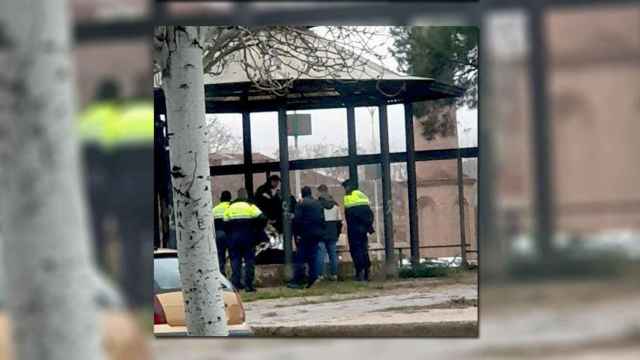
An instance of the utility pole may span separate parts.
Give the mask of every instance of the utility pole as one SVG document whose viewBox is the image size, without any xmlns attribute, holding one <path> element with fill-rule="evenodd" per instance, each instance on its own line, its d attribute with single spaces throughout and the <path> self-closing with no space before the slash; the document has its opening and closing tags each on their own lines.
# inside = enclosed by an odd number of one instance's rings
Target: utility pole
<svg viewBox="0 0 640 360">
<path fill-rule="evenodd" d="M 378 213 L 379 207 L 379 197 L 378 193 L 376 180 L 374 179 L 373 183 L 374 195 L 374 215 L 376 243 L 382 245 L 380 238 L 380 225 Z M 371 120 L 371 151 L 375 152 L 376 148 L 375 133 L 375 116 L 374 118 L 376 107 L 369 107 L 368 110 Z"/>
<path fill-rule="evenodd" d="M 301 158 L 300 157 L 299 147 L 298 140 L 298 124 L 297 120 L 293 122 L 294 138 L 294 144 L 296 160 Z M 295 173 L 295 192 L 294 197 L 298 198 L 300 196 L 301 192 L 301 177 L 300 170 L 296 170 Z M 294 109 L 294 114 L 298 113 Z"/>
</svg>

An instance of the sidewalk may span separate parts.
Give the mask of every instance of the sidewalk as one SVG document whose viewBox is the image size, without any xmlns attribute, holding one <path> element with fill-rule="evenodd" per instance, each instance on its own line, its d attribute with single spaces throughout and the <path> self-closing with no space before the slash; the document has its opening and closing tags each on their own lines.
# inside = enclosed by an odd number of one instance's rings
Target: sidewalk
<svg viewBox="0 0 640 360">
<path fill-rule="evenodd" d="M 476 283 L 467 281 L 459 284 L 438 281 L 433 279 L 411 280 L 411 288 L 395 287 L 388 289 L 358 293 L 254 301 L 245 304 L 248 321 L 258 336 L 461 336 L 472 337 L 477 336 L 477 306 L 478 292 Z"/>
</svg>

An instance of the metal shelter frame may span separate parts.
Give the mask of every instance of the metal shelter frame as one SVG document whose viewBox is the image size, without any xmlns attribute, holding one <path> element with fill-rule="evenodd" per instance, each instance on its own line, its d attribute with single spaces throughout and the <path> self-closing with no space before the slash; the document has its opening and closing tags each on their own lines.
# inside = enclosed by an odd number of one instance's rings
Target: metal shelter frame
<svg viewBox="0 0 640 360">
<path fill-rule="evenodd" d="M 229 175 L 244 175 L 244 187 L 252 194 L 254 189 L 253 174 L 279 171 L 281 178 L 281 185 L 283 218 L 287 219 L 289 203 L 287 196 L 290 192 L 289 171 L 333 167 L 349 167 L 349 178 L 358 181 L 357 166 L 362 165 L 379 164 L 382 171 L 382 194 L 384 233 L 385 267 L 387 274 L 394 274 L 397 267 L 393 234 L 392 196 L 391 191 L 391 163 L 406 163 L 408 176 L 409 236 L 412 263 L 418 263 L 420 255 L 415 162 L 478 157 L 478 148 L 457 148 L 437 150 L 415 151 L 412 102 L 418 101 L 461 96 L 464 90 L 429 79 L 412 77 L 403 78 L 394 75 L 392 80 L 370 80 L 345 82 L 321 80 L 301 80 L 294 83 L 292 93 L 287 96 L 273 96 L 268 100 L 264 100 L 268 95 L 253 88 L 250 83 L 205 84 L 205 106 L 207 113 L 218 113 L 241 112 L 243 133 L 243 164 L 212 166 L 209 171 L 212 176 Z M 311 110 L 323 108 L 345 108 L 347 117 L 348 156 L 343 156 L 296 160 L 288 160 L 287 110 Z M 250 124 L 251 112 L 274 111 L 278 113 L 279 162 L 253 163 Z M 377 106 L 379 117 L 380 154 L 358 155 L 356 144 L 355 107 Z M 406 142 L 406 152 L 389 152 L 389 127 L 387 113 L 387 105 L 404 103 L 404 119 Z M 292 262 L 292 246 L 290 222 L 283 221 L 285 263 L 289 272 Z M 165 113 L 163 91 L 157 88 L 154 92 L 156 108 L 156 118 Z M 404 89 L 393 96 L 381 94 L 379 86 L 393 86 Z M 464 240 L 461 244 L 462 257 L 466 261 L 467 249 Z M 304 97 L 310 93 L 333 94 L 325 97 Z M 258 99 L 252 103 L 250 97 Z M 458 176 L 462 177 L 461 168 Z"/>
</svg>

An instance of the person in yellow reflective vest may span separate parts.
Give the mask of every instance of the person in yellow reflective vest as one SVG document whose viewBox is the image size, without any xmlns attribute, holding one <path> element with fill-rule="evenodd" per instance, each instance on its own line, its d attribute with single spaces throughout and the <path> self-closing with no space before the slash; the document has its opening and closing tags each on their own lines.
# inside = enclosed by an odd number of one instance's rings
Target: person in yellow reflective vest
<svg viewBox="0 0 640 360">
<path fill-rule="evenodd" d="M 237 193 L 237 197 L 224 212 L 224 217 L 225 231 L 227 235 L 227 241 L 231 262 L 232 273 L 231 280 L 232 284 L 238 289 L 243 289 L 248 292 L 255 292 L 254 280 L 255 266 L 255 250 L 256 240 L 259 239 L 259 232 L 263 230 L 266 225 L 266 218 L 257 206 L 248 202 L 248 195 L 246 189 L 240 188 Z M 244 284 L 241 280 L 242 264 L 244 260 L 245 271 Z"/>
<path fill-rule="evenodd" d="M 78 126 L 79 135 L 83 143 L 92 143 L 109 150 L 121 147 L 153 144 L 154 130 L 154 110 L 152 102 L 133 101 L 129 102 L 101 101 L 92 104 L 81 114 Z"/>
<path fill-rule="evenodd" d="M 231 199 L 231 193 L 225 190 L 221 194 L 220 199 L 220 203 L 213 208 L 212 212 L 214 220 L 215 236 L 220 271 L 225 277 L 226 275 L 225 267 L 226 269 L 227 238 L 224 226 L 224 213 L 230 205 Z"/>
<path fill-rule="evenodd" d="M 151 161 L 154 157 L 154 105 L 147 97 L 122 97 L 119 91 L 117 82 L 108 79 L 101 82 L 94 97 L 79 115 L 74 129 L 82 144 L 82 154 L 85 170 L 85 178 L 90 209 L 92 231 L 95 241 L 95 255 L 99 265 L 105 269 L 113 269 L 114 263 L 109 250 L 112 244 L 117 244 L 120 252 L 118 259 L 122 266 L 132 271 L 121 273 L 119 283 L 132 306 L 141 306 L 147 302 L 148 295 L 152 290 L 150 282 L 141 282 L 132 273 L 151 276 L 153 269 L 149 253 L 144 251 L 148 242 L 150 246 L 156 243 L 154 233 L 154 221 L 158 218 L 150 213 L 159 209 L 154 204 L 154 165 Z"/>
<path fill-rule="evenodd" d="M 345 190 L 345 195 L 343 201 L 343 205 L 345 209 L 345 215 L 350 253 L 355 267 L 355 281 L 369 281 L 370 261 L 368 251 L 368 234 L 374 232 L 373 227 L 373 213 L 370 207 L 368 197 L 362 192 L 358 190 L 355 182 L 351 180 L 347 180 L 342 184 Z"/>
<path fill-rule="evenodd" d="M 121 147 L 153 144 L 154 134 L 154 106 L 151 101 L 141 98 L 121 98 L 117 83 L 110 80 L 104 80 L 98 87 L 94 101 L 89 104 L 79 116 L 79 121 L 77 125 L 77 131 L 83 143 L 99 145 L 103 149 L 112 149 Z"/>
</svg>

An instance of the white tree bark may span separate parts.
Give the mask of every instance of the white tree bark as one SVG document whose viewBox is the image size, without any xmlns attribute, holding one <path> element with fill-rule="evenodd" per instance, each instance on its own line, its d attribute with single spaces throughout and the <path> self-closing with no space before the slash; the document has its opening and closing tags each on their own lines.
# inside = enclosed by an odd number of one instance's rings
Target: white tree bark
<svg viewBox="0 0 640 360">
<path fill-rule="evenodd" d="M 28 1 L 3 1 L 0 7 L 1 26 L 9 43 L 10 69 L 8 109 L 0 123 L 0 225 L 4 243 L 3 270 L 6 277 L 8 304 L 17 359 L 82 360 L 103 359 L 94 286 L 91 280 L 94 276 L 79 165 L 79 151 L 73 128 L 75 106 L 74 101 L 68 9 L 65 0 L 32 0 Z"/>
<path fill-rule="evenodd" d="M 168 123 L 171 168 L 178 248 L 179 266 L 185 304 L 186 323 L 190 335 L 199 336 L 226 336 L 228 332 L 218 262 L 211 212 L 212 206 L 208 157 L 208 141 L 206 132 L 202 54 L 199 29 L 194 27 L 166 27 L 165 49 L 159 62 L 164 64 L 162 82 L 166 99 Z"/>
</svg>

